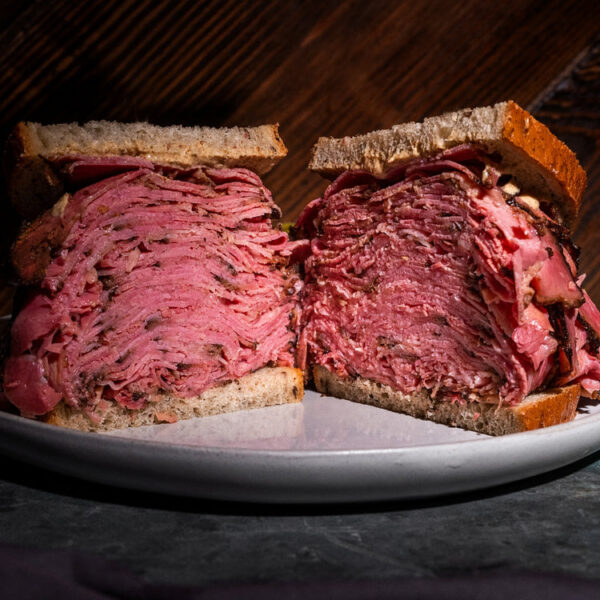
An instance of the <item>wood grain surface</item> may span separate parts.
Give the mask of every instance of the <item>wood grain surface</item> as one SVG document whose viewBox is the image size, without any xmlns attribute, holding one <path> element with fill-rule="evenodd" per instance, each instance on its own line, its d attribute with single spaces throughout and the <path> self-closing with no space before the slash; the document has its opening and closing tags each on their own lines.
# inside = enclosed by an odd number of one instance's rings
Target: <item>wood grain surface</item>
<svg viewBox="0 0 600 600">
<path fill-rule="evenodd" d="M 305 170 L 312 145 L 320 135 L 350 135 L 461 107 L 486 104 L 510 98 L 530 108 L 576 151 L 591 178 L 576 238 L 584 247 L 582 264 L 589 274 L 588 289 L 600 301 L 600 280 L 598 216 L 600 181 L 599 47 L 600 13 L 596 1 L 420 1 L 385 2 L 381 1 L 182 2 L 113 0 L 80 2 L 33 0 L 0 7 L 0 137 L 5 138 L 15 122 L 25 119 L 48 123 L 103 118 L 118 120 L 147 120 L 160 124 L 252 125 L 278 121 L 290 155 L 265 178 L 287 219 L 295 218 L 304 204 L 321 193 L 326 182 Z M 5 248 L 17 222 L 4 201 L 2 213 Z M 5 290 L 1 305 L 8 307 L 10 292 Z"/>
</svg>

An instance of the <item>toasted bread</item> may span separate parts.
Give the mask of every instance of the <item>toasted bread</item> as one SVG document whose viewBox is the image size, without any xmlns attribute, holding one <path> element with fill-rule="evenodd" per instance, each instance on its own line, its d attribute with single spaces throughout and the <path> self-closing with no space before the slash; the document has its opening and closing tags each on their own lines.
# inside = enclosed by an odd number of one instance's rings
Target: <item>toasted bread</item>
<svg viewBox="0 0 600 600">
<path fill-rule="evenodd" d="M 587 180 L 585 172 L 573 152 L 543 125 L 513 101 L 506 101 L 493 106 L 462 110 L 428 118 L 420 123 L 405 123 L 386 130 L 375 131 L 362 135 L 337 139 L 321 137 L 313 149 L 309 168 L 327 177 L 332 178 L 347 170 L 366 170 L 380 177 L 408 160 L 434 155 L 443 150 L 465 143 L 478 144 L 500 159 L 503 172 L 513 175 L 524 191 L 554 205 L 565 224 L 571 224 L 578 212 Z"/>
<path fill-rule="evenodd" d="M 186 168 L 200 165 L 245 167 L 261 175 L 267 172 L 288 152 L 279 135 L 277 124 L 243 128 L 239 127 L 223 128 L 173 126 L 162 127 L 145 123 L 120 123 L 105 121 L 93 121 L 80 125 L 75 123 L 48 125 L 30 122 L 22 122 L 16 125 L 8 139 L 4 160 L 4 167 L 10 199 L 19 214 L 29 220 L 51 206 L 65 191 L 60 175 L 50 162 L 62 156 L 97 156 L 124 155 L 148 159 L 158 164 Z"/>
<path fill-rule="evenodd" d="M 80 410 L 70 407 L 63 400 L 49 413 L 43 417 L 46 423 L 84 431 L 106 431 L 122 428 L 156 424 L 162 422 L 169 422 L 236 411 L 290 403 L 300 402 L 303 396 L 303 373 L 298 369 L 287 367 L 265 367 L 241 378 L 209 389 L 198 396 L 189 398 L 178 397 L 173 395 L 162 395 L 151 398 L 146 406 L 138 410 L 131 410 L 114 403 L 94 420 Z"/>
<path fill-rule="evenodd" d="M 479 402 L 457 403 L 436 400 L 425 390 L 410 394 L 405 394 L 389 386 L 364 378 L 341 377 L 322 366 L 315 366 L 312 370 L 317 391 L 338 397 L 410 415 L 415 417 L 494 436 L 520 432 L 546 427 L 570 421 L 574 418 L 580 394 L 579 385 L 570 385 L 565 387 L 531 394 L 516 406 L 506 406 Z"/>
</svg>

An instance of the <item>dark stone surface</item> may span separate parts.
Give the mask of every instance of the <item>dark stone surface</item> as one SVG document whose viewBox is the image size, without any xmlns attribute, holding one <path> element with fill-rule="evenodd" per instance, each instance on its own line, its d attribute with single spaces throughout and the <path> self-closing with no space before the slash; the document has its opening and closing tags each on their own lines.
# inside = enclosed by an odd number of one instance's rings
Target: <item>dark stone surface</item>
<svg viewBox="0 0 600 600">
<path fill-rule="evenodd" d="M 208 502 L 126 491 L 78 481 L 3 458 L 0 483 L 0 544 L 84 551 L 113 559 L 150 581 L 196 585 L 225 582 L 361 580 L 416 576 L 437 576 L 495 572 L 540 571 L 600 578 L 600 455 L 548 475 L 483 492 L 433 500 L 384 504 L 288 507 Z"/>
</svg>

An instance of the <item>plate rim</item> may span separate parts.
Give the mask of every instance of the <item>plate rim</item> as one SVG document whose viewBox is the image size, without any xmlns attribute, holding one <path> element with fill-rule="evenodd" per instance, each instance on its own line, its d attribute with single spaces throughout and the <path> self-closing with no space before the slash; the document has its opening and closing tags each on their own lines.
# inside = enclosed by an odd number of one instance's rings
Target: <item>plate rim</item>
<svg viewBox="0 0 600 600">
<path fill-rule="evenodd" d="M 106 435 L 67 429 L 27 419 L 18 415 L 0 412 L 0 453 L 53 472 L 118 488 L 210 500 L 275 504 L 320 504 L 410 500 L 443 496 L 490 488 L 549 472 L 585 458 L 600 450 L 600 410 L 567 423 L 548 428 L 502 436 L 389 448 L 292 450 L 200 446 Z M 83 460 L 73 460 L 73 453 L 83 454 Z"/>
</svg>

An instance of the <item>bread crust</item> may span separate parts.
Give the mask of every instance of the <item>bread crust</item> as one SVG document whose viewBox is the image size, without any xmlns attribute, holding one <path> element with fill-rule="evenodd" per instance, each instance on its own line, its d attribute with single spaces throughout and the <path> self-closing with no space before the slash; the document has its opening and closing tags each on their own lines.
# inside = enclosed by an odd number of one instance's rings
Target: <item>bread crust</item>
<svg viewBox="0 0 600 600">
<path fill-rule="evenodd" d="M 313 148 L 309 168 L 328 178 L 332 178 L 347 170 L 366 170 L 381 178 L 395 167 L 415 158 L 431 156 L 451 147 L 466 143 L 478 144 L 491 154 L 498 154 L 502 160 L 502 170 L 513 175 L 525 193 L 538 197 L 542 202 L 553 204 L 565 224 L 571 225 L 579 209 L 587 178 L 574 153 L 541 123 L 512 100 L 491 106 L 467 109 L 428 118 L 419 123 L 407 123 L 353 137 L 336 138 L 320 138 Z"/>
<path fill-rule="evenodd" d="M 127 409 L 114 402 L 97 420 L 93 420 L 83 411 L 70 407 L 63 400 L 49 413 L 42 418 L 46 423 L 83 431 L 108 431 L 122 428 L 149 425 L 165 422 L 175 422 L 179 420 L 276 405 L 301 402 L 304 393 L 303 372 L 299 369 L 288 367 L 265 367 L 243 377 L 212 388 L 195 397 L 185 398 L 172 395 L 158 395 L 151 397 L 147 405 L 138 410 Z"/>
<path fill-rule="evenodd" d="M 79 125 L 75 123 L 50 125 L 28 122 L 19 122 L 9 136 L 5 149 L 3 165 L 10 200 L 19 214 L 28 219 L 32 219 L 54 203 L 64 192 L 63 182 L 49 161 L 64 156 L 80 155 L 95 156 L 123 155 L 144 158 L 163 165 L 186 168 L 202 165 L 221 167 L 234 167 L 247 168 L 262 176 L 287 154 L 287 149 L 278 132 L 278 124 L 269 124 L 253 127 L 212 128 L 208 127 L 162 127 L 145 123 L 120 123 L 105 121 L 93 121 Z"/>
<path fill-rule="evenodd" d="M 509 407 L 473 402 L 463 404 L 433 400 L 425 390 L 412 394 L 404 394 L 386 385 L 362 378 L 346 378 L 338 376 L 322 366 L 313 366 L 313 376 L 317 390 L 322 393 L 410 415 L 414 417 L 462 428 L 489 435 L 501 435 L 533 430 L 574 420 L 581 389 L 577 384 L 530 395 L 519 405 Z"/>
<path fill-rule="evenodd" d="M 563 190 L 565 199 L 565 208 L 569 216 L 568 220 L 572 221 L 580 210 L 582 197 L 587 184 L 587 176 L 576 156 L 562 141 L 555 137 L 547 127 L 538 121 L 529 113 L 513 101 L 508 101 L 502 134 L 504 138 L 536 161 L 541 169 L 552 173 Z"/>
</svg>

